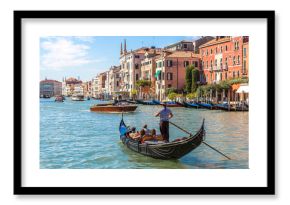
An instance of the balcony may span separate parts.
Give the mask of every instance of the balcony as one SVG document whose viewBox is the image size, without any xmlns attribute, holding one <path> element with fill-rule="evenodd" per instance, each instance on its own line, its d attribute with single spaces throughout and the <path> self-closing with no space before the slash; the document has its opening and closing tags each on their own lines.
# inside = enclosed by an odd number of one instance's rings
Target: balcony
<svg viewBox="0 0 290 205">
<path fill-rule="evenodd" d="M 220 71 L 221 70 L 219 66 L 213 66 L 213 70 L 216 71 Z"/>
</svg>

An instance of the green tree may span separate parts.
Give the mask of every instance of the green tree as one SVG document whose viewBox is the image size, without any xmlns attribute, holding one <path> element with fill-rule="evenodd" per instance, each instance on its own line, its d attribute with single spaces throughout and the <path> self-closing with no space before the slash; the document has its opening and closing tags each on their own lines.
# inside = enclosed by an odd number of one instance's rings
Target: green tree
<svg viewBox="0 0 290 205">
<path fill-rule="evenodd" d="M 195 68 L 191 71 L 192 73 L 192 81 L 191 88 L 191 92 L 195 92 L 197 88 L 198 84 L 197 86 L 197 82 L 199 81 L 199 70 Z"/>
<path fill-rule="evenodd" d="M 139 80 L 136 82 L 136 86 L 139 87 L 151 86 L 151 81 L 147 80 Z"/>
<path fill-rule="evenodd" d="M 173 101 L 174 100 L 176 99 L 177 95 L 178 94 L 174 92 L 170 92 L 172 93 L 169 93 L 167 97 L 168 97 L 168 99 Z"/>
<path fill-rule="evenodd" d="M 175 88 L 167 88 L 166 91 L 166 95 L 167 95 L 173 92 L 176 93 L 177 93 L 177 89 Z"/>
<path fill-rule="evenodd" d="M 191 65 L 186 67 L 185 83 L 185 89 L 187 93 L 190 93 L 192 89 L 192 70 L 194 69 L 194 65 Z"/>
<path fill-rule="evenodd" d="M 196 98 L 196 93 L 190 93 L 186 95 L 186 99 L 187 98 L 191 100 L 195 98 Z"/>
</svg>

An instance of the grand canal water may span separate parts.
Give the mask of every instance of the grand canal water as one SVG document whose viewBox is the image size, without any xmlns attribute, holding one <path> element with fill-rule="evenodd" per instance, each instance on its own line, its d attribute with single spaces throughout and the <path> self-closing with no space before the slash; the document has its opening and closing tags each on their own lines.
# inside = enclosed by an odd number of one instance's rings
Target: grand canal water
<svg viewBox="0 0 290 205">
<path fill-rule="evenodd" d="M 206 138 L 206 142 L 215 147 L 232 158 L 232 160 L 228 160 L 205 145 L 202 144 L 196 149 L 179 160 L 159 160 L 144 156 L 129 150 L 120 142 L 118 128 L 121 117 L 121 114 L 98 113 L 89 111 L 89 107 L 94 104 L 101 102 L 94 100 L 79 102 L 67 100 L 63 103 L 54 102 L 53 99 L 40 99 L 40 168 L 45 169 L 126 169 L 132 168 L 153 169 L 230 169 L 248 169 L 248 112 L 229 112 L 199 109 L 181 108 L 170 108 L 174 115 L 173 122 L 193 133 L 194 133 L 200 128 L 203 118 L 205 118 Z M 159 131 L 158 127 L 159 119 L 153 116 L 161 107 L 155 106 L 138 105 L 137 110 L 133 113 L 128 113 L 124 114 L 124 120 L 127 125 L 134 125 L 139 130 L 145 123 L 150 128 L 154 128 Z M 170 128 L 170 140 L 187 135 L 171 125 Z"/>
</svg>

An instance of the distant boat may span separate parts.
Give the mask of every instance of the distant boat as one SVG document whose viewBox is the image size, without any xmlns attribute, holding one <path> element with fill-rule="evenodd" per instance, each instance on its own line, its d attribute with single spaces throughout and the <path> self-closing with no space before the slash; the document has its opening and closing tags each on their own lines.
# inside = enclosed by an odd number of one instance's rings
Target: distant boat
<svg viewBox="0 0 290 205">
<path fill-rule="evenodd" d="M 218 109 L 226 111 L 249 111 L 249 108 L 246 106 L 241 106 L 235 105 L 237 106 L 232 106 L 227 103 L 223 103 L 221 104 L 217 104 L 215 105 L 217 108 Z"/>
<path fill-rule="evenodd" d="M 64 102 L 64 97 L 62 96 L 56 96 L 55 98 L 55 102 Z"/>
<path fill-rule="evenodd" d="M 196 104 L 201 107 L 207 109 L 214 110 L 218 109 L 217 106 L 211 103 L 206 103 L 202 102 L 198 103 L 198 101 Z"/>
<path fill-rule="evenodd" d="M 71 98 L 72 101 L 84 101 L 84 96 L 82 95 L 73 95 Z"/>
<path fill-rule="evenodd" d="M 183 107 L 180 103 L 173 101 L 168 101 L 160 103 L 162 105 L 164 103 L 165 103 L 167 107 Z"/>
<path fill-rule="evenodd" d="M 150 105 L 158 105 L 152 101 L 146 101 L 140 100 L 136 100 L 137 104 Z"/>
<path fill-rule="evenodd" d="M 201 107 L 199 105 L 195 103 L 184 102 L 182 103 L 186 106 L 184 107 L 193 108 L 199 109 L 197 108 Z"/>
<path fill-rule="evenodd" d="M 131 105 L 123 103 L 118 103 L 116 104 L 97 104 L 90 107 L 90 110 L 96 112 L 103 112 L 114 113 L 131 112 L 135 111 L 138 106 L 134 105 Z"/>
</svg>

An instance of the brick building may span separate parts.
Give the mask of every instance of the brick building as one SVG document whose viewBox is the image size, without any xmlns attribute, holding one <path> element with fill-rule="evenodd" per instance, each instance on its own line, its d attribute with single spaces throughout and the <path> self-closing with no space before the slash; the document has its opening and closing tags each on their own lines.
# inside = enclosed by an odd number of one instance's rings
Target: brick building
<svg viewBox="0 0 290 205">
<path fill-rule="evenodd" d="M 162 100 L 166 99 L 166 92 L 168 88 L 172 88 L 179 91 L 183 91 L 185 87 L 185 81 L 186 67 L 193 64 L 196 68 L 200 68 L 200 64 L 199 55 L 191 51 L 177 51 L 173 52 L 165 51 L 155 60 L 156 64 L 156 91 L 155 89 L 157 99 Z"/>
<path fill-rule="evenodd" d="M 204 72 L 204 75 L 207 83 L 211 84 L 212 83 L 218 83 L 219 81 L 246 76 L 248 75 L 247 69 L 248 67 L 248 60 L 247 56 L 244 56 L 244 53 L 247 54 L 248 46 L 248 37 L 240 36 L 236 37 L 222 36 L 217 36 L 216 38 L 204 44 L 199 47 L 201 60 L 201 68 Z M 245 47 L 245 52 L 243 51 Z M 243 64 L 245 65 L 243 68 Z"/>
</svg>

